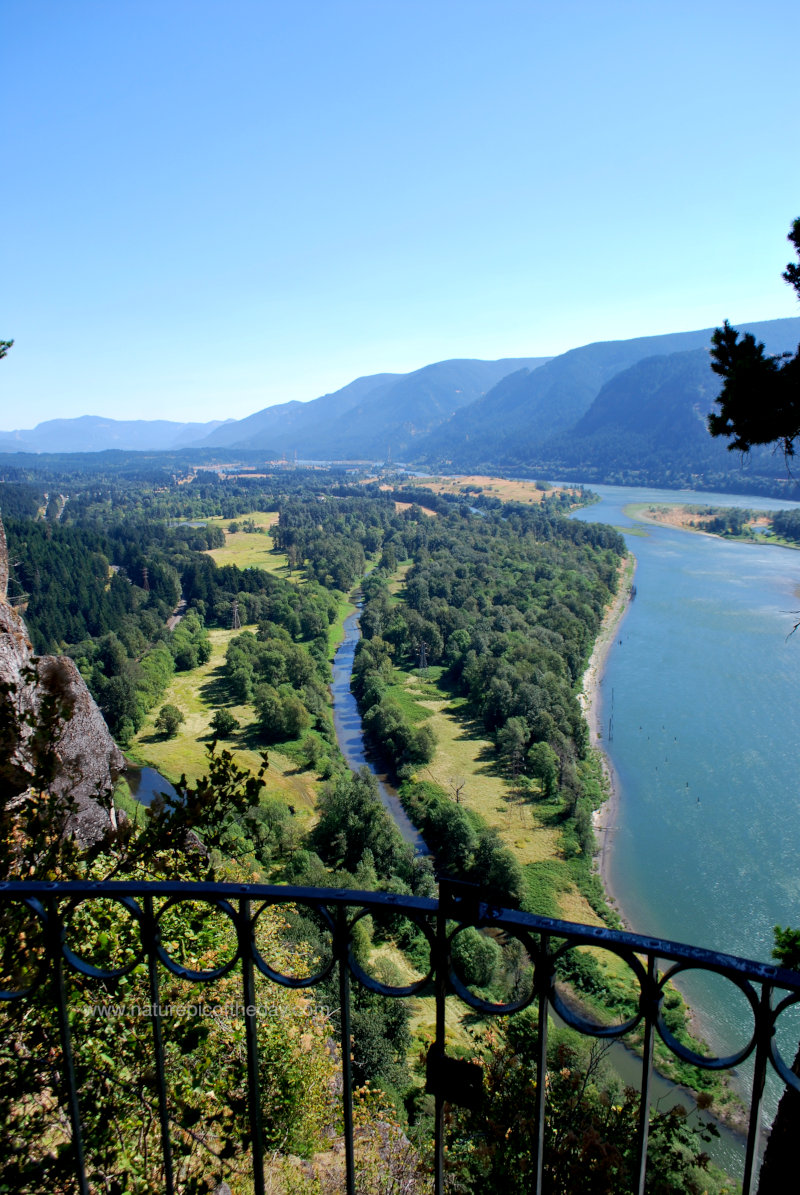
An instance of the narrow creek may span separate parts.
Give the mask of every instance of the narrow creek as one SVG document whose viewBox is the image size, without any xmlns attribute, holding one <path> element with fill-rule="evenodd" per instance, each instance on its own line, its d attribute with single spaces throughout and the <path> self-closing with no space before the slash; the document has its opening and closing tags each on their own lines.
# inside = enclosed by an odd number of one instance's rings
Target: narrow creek
<svg viewBox="0 0 800 1195">
<path fill-rule="evenodd" d="M 423 839 L 406 814 L 396 790 L 387 782 L 385 773 L 379 772 L 375 763 L 366 753 L 363 724 L 356 699 L 350 687 L 355 652 L 361 636 L 359 621 L 362 604 L 359 600 L 356 610 L 344 621 L 344 638 L 334 656 L 332 688 L 334 724 L 338 745 L 349 767 L 355 771 L 365 765 L 376 778 L 381 802 L 394 820 L 404 840 L 415 848 L 416 854 L 425 855 L 429 853 Z"/>
</svg>

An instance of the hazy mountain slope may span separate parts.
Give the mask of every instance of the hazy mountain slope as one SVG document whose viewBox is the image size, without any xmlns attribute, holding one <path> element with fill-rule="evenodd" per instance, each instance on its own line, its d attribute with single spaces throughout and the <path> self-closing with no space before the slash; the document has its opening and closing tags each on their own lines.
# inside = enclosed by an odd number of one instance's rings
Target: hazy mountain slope
<svg viewBox="0 0 800 1195">
<path fill-rule="evenodd" d="M 220 421 L 205 423 L 185 423 L 162 420 L 143 420 L 123 421 L 95 416 L 83 416 L 75 418 L 44 421 L 31 430 L 0 432 L 0 450 L 26 452 L 92 452 L 110 449 L 159 451 L 184 446 L 220 426 Z"/>
<path fill-rule="evenodd" d="M 318 430 L 315 439 L 307 441 L 309 450 L 304 455 L 317 456 L 321 454 L 336 457 L 383 457 L 390 453 L 395 460 L 415 455 L 415 442 L 459 409 L 479 398 L 509 371 L 519 367 L 520 361 L 512 359 L 494 362 L 455 360 L 432 364 L 401 378 L 392 385 L 373 392 L 344 416 Z M 546 359 L 528 359 L 525 363 L 535 368 Z"/>
<path fill-rule="evenodd" d="M 229 426 L 203 442 L 204 446 L 223 440 L 232 447 L 275 447 L 285 452 L 296 452 L 300 458 L 324 458 L 353 459 L 385 455 L 389 449 L 396 460 L 410 451 L 415 439 L 448 418 L 454 411 L 480 397 L 504 375 L 522 364 L 535 368 L 548 358 L 494 360 L 452 360 L 435 363 L 406 375 L 380 375 L 359 379 L 343 390 L 307 403 L 284 404 L 279 408 L 268 408 L 234 426 Z"/>
<path fill-rule="evenodd" d="M 30 440 L 25 437 L 30 437 L 30 431 L 22 431 L 0 432 L 0 452 L 7 453 L 35 453 L 36 449 L 34 445 Z"/>
<path fill-rule="evenodd" d="M 538 457 L 544 444 L 557 434 L 572 428 L 589 409 L 602 387 L 618 374 L 647 357 L 699 349 L 708 350 L 713 328 L 624 341 L 592 343 L 558 356 L 533 373 L 506 378 L 483 398 L 460 411 L 417 445 L 417 460 L 433 463 L 446 461 L 465 470 L 479 465 L 513 463 Z M 742 325 L 742 330 L 751 330 L 773 353 L 793 348 L 800 336 L 800 319 L 787 319 Z"/>
<path fill-rule="evenodd" d="M 569 431 L 548 441 L 538 450 L 541 456 L 551 461 L 557 472 L 560 467 L 613 471 L 635 467 L 650 472 L 657 468 L 678 468 L 692 472 L 727 469 L 732 463 L 724 443 L 709 436 L 706 425 L 707 415 L 720 388 L 720 380 L 711 372 L 708 354 L 703 348 L 687 352 L 646 358 L 614 377 L 604 386 L 585 415 Z M 527 450 L 522 444 L 520 454 Z"/>
<path fill-rule="evenodd" d="M 709 436 L 705 420 L 722 385 L 710 367 L 710 356 L 704 348 L 687 352 L 647 358 L 615 376 L 601 390 L 588 411 L 570 430 L 553 438 L 537 449 L 537 468 L 552 476 L 572 476 L 583 480 L 672 486 L 726 486 L 734 482 L 739 488 L 763 488 L 766 482 L 785 486 L 787 474 L 783 458 L 768 447 L 756 447 L 746 457 L 728 452 L 726 441 Z M 519 445 L 518 464 L 531 461 L 530 445 Z"/>
<path fill-rule="evenodd" d="M 317 424 L 330 422 L 355 406 L 368 394 L 382 389 L 404 375 L 385 373 L 360 377 L 339 390 L 307 402 L 292 401 L 265 408 L 237 421 L 230 421 L 197 443 L 203 446 L 223 446 L 274 447 L 282 451 L 294 450 L 296 441 Z"/>
</svg>

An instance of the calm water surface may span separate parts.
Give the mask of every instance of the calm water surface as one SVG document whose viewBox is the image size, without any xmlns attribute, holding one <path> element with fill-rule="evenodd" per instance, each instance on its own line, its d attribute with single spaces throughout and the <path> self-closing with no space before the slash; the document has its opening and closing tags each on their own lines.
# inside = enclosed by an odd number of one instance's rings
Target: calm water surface
<svg viewBox="0 0 800 1195">
<path fill-rule="evenodd" d="M 360 606 L 344 622 L 344 638 L 334 657 L 332 687 L 334 724 L 338 745 L 350 768 L 356 771 L 365 765 L 377 779 L 380 799 L 394 820 L 404 840 L 413 846 L 418 854 L 429 854 L 422 837 L 408 817 L 395 790 L 390 786 L 366 753 L 362 720 L 355 697 L 350 688 L 350 683 L 355 652 L 361 634 L 359 624 Z"/>
<path fill-rule="evenodd" d="M 173 785 L 168 781 L 155 769 L 148 766 L 137 767 L 131 766 L 125 769 L 124 777 L 129 786 L 131 796 L 145 806 L 149 806 L 157 795 L 162 794 L 173 796 L 177 796 L 177 792 Z"/>
<path fill-rule="evenodd" d="M 637 595 L 621 623 L 605 669 L 600 696 L 605 748 L 617 778 L 620 802 L 617 826 L 610 839 L 610 880 L 620 904 L 634 930 L 762 960 L 770 959 L 773 925 L 800 925 L 800 793 L 797 786 L 800 755 L 800 632 L 790 635 L 800 603 L 800 550 L 727 541 L 665 527 L 633 523 L 622 508 L 631 503 L 692 503 L 767 509 L 795 507 L 799 504 L 757 497 L 595 486 L 602 503 L 576 513 L 576 518 L 647 531 L 625 537 L 637 560 Z M 712 1045 L 718 1049 L 742 1044 L 748 1019 L 744 998 L 717 981 L 708 984 L 684 983 Z"/>
</svg>

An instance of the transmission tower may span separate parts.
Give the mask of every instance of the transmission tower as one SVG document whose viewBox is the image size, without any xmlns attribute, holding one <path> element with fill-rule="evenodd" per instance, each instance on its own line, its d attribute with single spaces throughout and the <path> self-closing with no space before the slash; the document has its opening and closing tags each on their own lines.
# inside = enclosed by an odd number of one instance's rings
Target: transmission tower
<svg viewBox="0 0 800 1195">
<path fill-rule="evenodd" d="M 421 641 L 415 645 L 416 649 L 419 653 L 419 669 L 423 671 L 427 670 L 428 663 L 427 658 L 427 653 L 429 649 L 429 645 L 424 641 Z"/>
<path fill-rule="evenodd" d="M 235 630 L 241 629 L 241 624 L 238 605 L 238 601 L 234 598 L 232 606 L 232 629 Z"/>
<path fill-rule="evenodd" d="M 145 591 L 149 592 L 150 588 L 149 577 L 149 570 L 147 566 L 142 566 L 142 587 Z"/>
</svg>

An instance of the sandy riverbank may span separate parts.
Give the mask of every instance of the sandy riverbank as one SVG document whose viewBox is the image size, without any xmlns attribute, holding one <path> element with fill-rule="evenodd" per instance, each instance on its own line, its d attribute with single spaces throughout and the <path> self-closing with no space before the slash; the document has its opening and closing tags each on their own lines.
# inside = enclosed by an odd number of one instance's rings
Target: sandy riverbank
<svg viewBox="0 0 800 1195">
<path fill-rule="evenodd" d="M 606 612 L 591 657 L 582 679 L 582 688 L 579 698 L 589 730 L 590 745 L 599 751 L 609 791 L 608 800 L 593 814 L 593 824 L 598 847 L 595 863 L 608 899 L 625 922 L 624 915 L 617 904 L 609 874 L 610 857 L 609 840 L 617 821 L 619 797 L 615 775 L 603 745 L 603 733 L 600 721 L 600 688 L 609 651 L 616 637 L 620 622 L 628 608 L 636 564 L 636 557 L 630 552 L 621 565 L 619 589 Z"/>
</svg>

